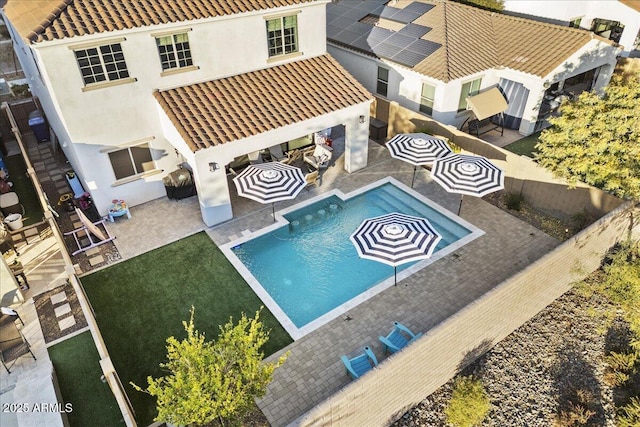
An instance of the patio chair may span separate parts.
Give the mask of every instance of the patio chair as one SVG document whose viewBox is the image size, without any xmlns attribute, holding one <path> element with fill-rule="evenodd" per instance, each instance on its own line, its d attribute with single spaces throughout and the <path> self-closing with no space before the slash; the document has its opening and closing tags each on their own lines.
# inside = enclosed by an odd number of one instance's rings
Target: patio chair
<svg viewBox="0 0 640 427">
<path fill-rule="evenodd" d="M 379 339 L 384 345 L 385 353 L 394 353 L 400 350 L 414 341 L 422 335 L 422 333 L 414 334 L 410 329 L 398 322 L 394 322 L 394 328 L 386 337 L 380 336 Z"/>
<path fill-rule="evenodd" d="M 319 171 L 316 170 L 305 175 L 305 179 L 306 183 L 305 187 L 311 186 L 312 185 L 316 185 L 314 186 L 318 187 L 320 186 L 319 177 Z"/>
<path fill-rule="evenodd" d="M 278 144 L 269 148 L 269 153 L 271 157 L 272 161 L 276 161 L 280 162 L 288 157 L 283 153 L 281 145 Z"/>
<path fill-rule="evenodd" d="M 366 346 L 363 353 L 355 357 L 350 359 L 346 356 L 341 356 L 341 359 L 345 366 L 347 373 L 355 380 L 379 364 L 374 354 L 368 346 Z"/>
<path fill-rule="evenodd" d="M 305 153 L 303 160 L 310 165 L 316 169 L 326 168 L 328 164 L 332 157 L 332 153 L 333 149 L 327 145 L 321 144 L 317 144 L 312 153 Z"/>
<path fill-rule="evenodd" d="M 10 339 L 4 340 L 0 342 L 0 360 L 9 374 L 11 373 L 10 368 L 16 363 L 17 359 L 30 353 L 34 360 L 37 360 L 34 354 L 31 350 L 29 344 L 22 334 L 22 333 L 18 331 L 16 336 Z"/>
<path fill-rule="evenodd" d="M 18 320 L 24 325 L 25 323 L 16 311 L 8 307 L 0 307 L 0 311 L 2 315 L 2 319 L 3 317 L 2 323 L 4 323 L 4 318 L 6 315 L 8 320 L 9 319 L 14 320 L 12 321 Z"/>
</svg>

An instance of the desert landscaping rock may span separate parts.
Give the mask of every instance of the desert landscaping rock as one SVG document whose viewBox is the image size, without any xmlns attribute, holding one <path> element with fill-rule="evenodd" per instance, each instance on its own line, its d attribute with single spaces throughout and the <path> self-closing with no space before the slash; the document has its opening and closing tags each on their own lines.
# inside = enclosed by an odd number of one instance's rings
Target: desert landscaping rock
<svg viewBox="0 0 640 427">
<path fill-rule="evenodd" d="M 589 425 L 615 426 L 615 412 L 612 389 L 604 380 L 606 366 L 604 360 L 605 350 L 611 343 L 607 341 L 612 334 L 607 332 L 619 327 L 620 319 L 608 319 L 605 313 L 611 309 L 610 303 L 599 294 L 588 295 L 572 289 L 518 329 L 480 358 L 463 370 L 462 375 L 473 375 L 481 379 L 491 402 L 490 412 L 481 426 L 546 427 L 553 425 L 555 417 L 561 410 L 568 410 L 570 403 L 579 404 L 578 394 L 589 396 L 591 400 L 583 405 L 594 412 Z M 451 395 L 452 380 L 443 386 L 398 420 L 393 426 L 416 426 L 449 427 L 444 412 Z"/>
</svg>

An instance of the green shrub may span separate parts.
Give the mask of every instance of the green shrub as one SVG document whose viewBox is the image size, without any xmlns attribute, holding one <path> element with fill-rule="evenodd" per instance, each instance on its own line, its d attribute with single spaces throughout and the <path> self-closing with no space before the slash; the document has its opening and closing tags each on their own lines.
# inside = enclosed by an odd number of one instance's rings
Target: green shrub
<svg viewBox="0 0 640 427">
<path fill-rule="evenodd" d="M 523 202 L 523 197 L 519 194 L 512 193 L 508 193 L 503 197 L 505 197 L 505 201 L 506 207 L 510 210 L 520 211 L 521 207 L 521 203 Z"/>
<path fill-rule="evenodd" d="M 630 403 L 622 407 L 620 413 L 618 417 L 618 427 L 636 427 L 640 426 L 640 398 L 636 397 L 632 397 Z"/>
<path fill-rule="evenodd" d="M 459 427 L 469 427 L 478 425 L 483 421 L 490 409 L 490 402 L 488 397 L 480 380 L 476 379 L 471 376 L 457 377 L 454 382 L 452 396 L 445 412 L 448 422 Z"/>
</svg>

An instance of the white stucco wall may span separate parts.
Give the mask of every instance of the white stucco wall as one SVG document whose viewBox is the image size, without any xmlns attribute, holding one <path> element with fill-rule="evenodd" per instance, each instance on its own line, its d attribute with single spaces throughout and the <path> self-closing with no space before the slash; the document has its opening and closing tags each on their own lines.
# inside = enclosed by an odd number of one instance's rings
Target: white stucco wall
<svg viewBox="0 0 640 427">
<path fill-rule="evenodd" d="M 506 0 L 504 4 L 505 10 L 532 15 L 561 20 L 569 22 L 578 18 L 582 18 L 581 27 L 587 29 L 591 28 L 592 21 L 596 18 L 618 21 L 625 25 L 619 44 L 623 46 L 622 56 L 628 56 L 640 28 L 640 12 L 633 9 L 616 0 L 583 1 L 569 0 L 554 0 L 551 8 L 547 0 Z"/>
<path fill-rule="evenodd" d="M 534 132 L 540 106 L 545 90 L 545 82 L 551 84 L 582 73 L 594 68 L 603 67 L 596 83 L 595 90 L 600 90 L 608 83 L 620 49 L 611 45 L 594 39 L 565 61 L 547 76 L 542 77 L 507 68 L 489 69 L 446 83 L 421 75 L 396 64 L 366 56 L 359 53 L 329 44 L 328 52 L 371 92 L 376 93 L 378 66 L 389 69 L 389 79 L 387 99 L 414 111 L 419 112 L 421 90 L 423 82 L 434 85 L 436 89 L 432 119 L 460 128 L 469 116 L 469 112 L 457 112 L 463 83 L 464 84 L 482 77 L 481 90 L 496 86 L 502 78 L 521 83 L 529 92 L 519 131 L 523 135 L 528 135 Z"/>
<path fill-rule="evenodd" d="M 154 89 L 163 89 L 231 76 L 288 62 L 317 56 L 326 53 L 325 20 L 325 1 L 244 14 L 98 34 L 27 45 L 18 37 L 14 38 L 18 43 L 17 53 L 34 95 L 39 98 L 51 127 L 54 131 L 65 153 L 85 188 L 91 192 L 99 212 L 105 214 L 112 198 L 124 198 L 133 206 L 165 195 L 161 174 L 113 187 L 115 177 L 105 147 L 127 145 L 139 140 L 150 139 L 156 167 L 170 173 L 184 159 L 193 161 L 194 156 L 184 143 L 176 146 L 182 155 L 177 155 L 174 148 L 165 137 L 156 102 L 152 95 Z M 130 77 L 136 78 L 135 82 L 86 91 L 72 48 L 88 43 L 108 44 L 123 37 L 121 43 Z M 163 76 L 154 34 L 168 31 L 187 32 L 194 65 L 199 66 L 197 70 Z M 280 62 L 269 61 L 267 47 L 265 17 L 284 14 L 296 14 L 298 22 L 298 42 L 300 55 L 284 57 Z"/>
</svg>

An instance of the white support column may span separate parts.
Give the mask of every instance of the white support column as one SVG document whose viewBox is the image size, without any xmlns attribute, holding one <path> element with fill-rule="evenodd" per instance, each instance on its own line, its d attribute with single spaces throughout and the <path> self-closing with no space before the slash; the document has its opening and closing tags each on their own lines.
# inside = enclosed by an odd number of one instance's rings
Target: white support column
<svg viewBox="0 0 640 427">
<path fill-rule="evenodd" d="M 369 126 L 369 112 L 363 110 L 363 114 L 359 115 L 355 115 L 345 122 L 345 163 L 344 167 L 347 172 L 351 173 L 367 166 L 368 158 Z"/>
<path fill-rule="evenodd" d="M 535 130 L 537 120 L 543 96 L 545 90 L 541 83 L 540 85 L 532 86 L 524 85 L 529 91 L 529 95 L 525 105 L 525 108 L 522 115 L 522 120 L 519 129 L 519 133 L 526 136 L 532 134 Z"/>
<path fill-rule="evenodd" d="M 213 226 L 233 218 L 230 194 L 228 187 L 228 182 L 225 170 L 225 165 L 216 163 L 218 169 L 212 170 L 207 161 L 201 157 L 198 159 L 194 168 L 194 178 L 196 185 L 203 220 L 208 227 Z"/>
</svg>

